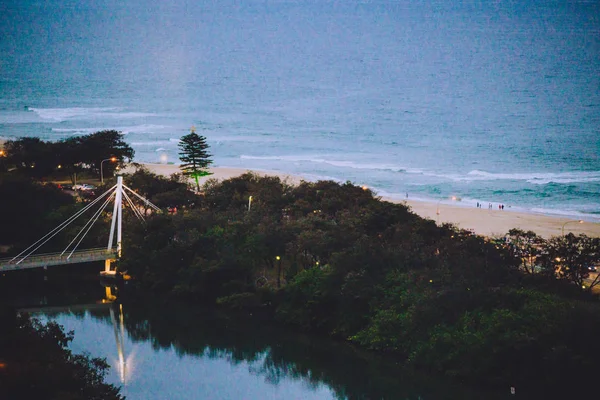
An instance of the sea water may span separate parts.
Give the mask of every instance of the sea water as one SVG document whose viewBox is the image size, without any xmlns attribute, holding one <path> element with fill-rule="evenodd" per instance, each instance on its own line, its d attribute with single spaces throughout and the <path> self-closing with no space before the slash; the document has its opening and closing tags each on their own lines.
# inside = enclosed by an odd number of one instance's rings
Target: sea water
<svg viewBox="0 0 600 400">
<path fill-rule="evenodd" d="M 136 152 L 136 161 L 178 163 L 178 141 L 193 125 L 209 142 L 215 166 L 238 167 L 298 174 L 309 180 L 330 179 L 366 184 L 384 196 L 447 202 L 454 196 L 463 205 L 502 203 L 509 208 L 600 221 L 600 4 L 595 1 L 391 1 L 262 0 L 222 1 L 99 0 L 94 2 L 5 0 L 0 8 L 0 139 L 30 136 L 55 141 L 104 129 L 118 129 Z"/>
</svg>

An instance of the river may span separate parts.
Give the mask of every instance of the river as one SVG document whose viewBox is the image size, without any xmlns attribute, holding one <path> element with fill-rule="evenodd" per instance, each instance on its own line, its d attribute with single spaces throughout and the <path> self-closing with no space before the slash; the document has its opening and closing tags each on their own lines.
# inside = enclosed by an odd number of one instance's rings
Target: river
<svg viewBox="0 0 600 400">
<path fill-rule="evenodd" d="M 284 328 L 238 315 L 182 306 L 150 306 L 146 304 L 122 303 L 101 304 L 78 297 L 79 304 L 51 306 L 52 301 L 44 297 L 42 307 L 29 309 L 30 313 L 43 321 L 56 320 L 67 331 L 74 331 L 74 339 L 69 347 L 76 353 L 88 352 L 91 356 L 106 358 L 111 367 L 106 380 L 120 387 L 128 399 L 408 399 L 487 399 L 502 398 L 498 394 L 477 392 L 466 387 L 406 370 L 390 359 L 321 337 L 296 333 Z M 101 301 L 105 289 L 98 287 L 96 300 Z"/>
</svg>

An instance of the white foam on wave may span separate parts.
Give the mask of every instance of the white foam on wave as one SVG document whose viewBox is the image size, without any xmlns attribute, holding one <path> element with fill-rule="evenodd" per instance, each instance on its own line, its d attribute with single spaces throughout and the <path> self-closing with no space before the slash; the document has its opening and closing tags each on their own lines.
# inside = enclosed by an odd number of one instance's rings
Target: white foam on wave
<svg viewBox="0 0 600 400">
<path fill-rule="evenodd" d="M 148 141 L 130 142 L 130 145 L 135 146 L 153 146 L 162 145 L 162 146 L 169 145 L 173 145 L 171 144 L 173 143 L 168 140 L 159 140 L 155 141 Z"/>
<path fill-rule="evenodd" d="M 535 207 L 531 209 L 532 212 L 546 215 L 561 216 L 571 217 L 582 220 L 596 222 L 600 221 L 600 216 L 592 214 L 588 214 L 581 212 L 577 211 L 557 209 L 552 209 Z"/>
<path fill-rule="evenodd" d="M 306 162 L 326 164 L 338 167 L 355 169 L 378 170 L 411 173 L 421 174 L 424 171 L 414 168 L 407 168 L 392 164 L 366 163 L 357 163 L 352 161 L 338 160 L 334 160 L 323 158 L 316 158 L 304 156 L 257 156 L 241 155 L 240 159 L 266 160 L 270 160 L 292 162 Z"/>
<path fill-rule="evenodd" d="M 458 178 L 458 180 L 523 180 L 529 183 L 541 185 L 552 183 L 562 183 L 593 182 L 600 182 L 600 171 L 586 171 L 572 172 L 550 173 L 493 173 L 477 170 L 473 170 L 468 173 L 466 177 Z"/>
<path fill-rule="evenodd" d="M 154 116 L 157 114 L 124 111 L 123 109 L 115 107 L 92 107 L 88 108 L 84 107 L 62 108 L 36 108 L 30 107 L 29 109 L 38 115 L 40 118 L 56 122 L 62 122 L 72 120 L 85 120 L 103 118 L 109 118 L 113 119 L 120 118 L 136 118 Z"/>
<path fill-rule="evenodd" d="M 61 133 L 82 134 L 88 134 L 105 130 L 115 130 L 121 132 L 124 136 L 125 134 L 150 133 L 155 133 L 163 130 L 168 127 L 161 125 L 144 124 L 140 125 L 131 126 L 111 127 L 105 127 L 83 128 L 52 128 L 53 132 Z"/>
<path fill-rule="evenodd" d="M 87 133 L 92 133 L 94 132 L 103 130 L 103 128 L 51 128 L 52 132 L 63 133 L 70 133 L 74 134 Z"/>
<path fill-rule="evenodd" d="M 498 204 L 505 204 L 505 212 L 515 212 L 530 213 L 559 217 L 564 217 L 583 220 L 593 222 L 600 222 L 600 215 L 573 210 L 557 209 L 534 207 L 530 208 L 508 204 L 506 202 L 490 201 L 466 197 L 462 198 L 458 201 L 453 200 L 449 198 L 442 198 L 442 199 L 416 195 L 410 193 L 409 200 L 420 201 L 434 204 L 443 204 L 466 208 L 475 207 L 477 203 L 483 204 L 483 208 L 486 208 L 488 203 L 492 203 L 494 211 Z M 372 188 L 377 195 L 397 201 L 401 201 L 406 199 L 406 193 L 389 192 L 376 188 Z M 576 206 L 582 209 L 589 208 L 591 211 L 596 209 L 593 205 L 586 206 Z"/>
<path fill-rule="evenodd" d="M 240 136 L 224 136 L 208 136 L 207 139 L 210 142 L 214 142 L 221 145 L 221 142 L 247 142 L 251 143 L 260 142 L 275 142 L 280 139 L 270 137 L 260 136 L 238 135 Z"/>
</svg>

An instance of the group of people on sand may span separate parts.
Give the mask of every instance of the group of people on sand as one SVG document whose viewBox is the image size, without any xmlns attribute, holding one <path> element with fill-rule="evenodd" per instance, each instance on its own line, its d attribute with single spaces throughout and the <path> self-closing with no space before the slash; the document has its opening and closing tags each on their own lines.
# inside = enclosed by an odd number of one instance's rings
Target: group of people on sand
<svg viewBox="0 0 600 400">
<path fill-rule="evenodd" d="M 503 210 L 504 208 L 504 204 L 498 204 L 498 208 L 499 210 Z M 483 203 L 477 202 L 477 208 L 482 208 Z M 488 209 L 493 209 L 493 207 L 492 203 L 488 203 Z"/>
</svg>

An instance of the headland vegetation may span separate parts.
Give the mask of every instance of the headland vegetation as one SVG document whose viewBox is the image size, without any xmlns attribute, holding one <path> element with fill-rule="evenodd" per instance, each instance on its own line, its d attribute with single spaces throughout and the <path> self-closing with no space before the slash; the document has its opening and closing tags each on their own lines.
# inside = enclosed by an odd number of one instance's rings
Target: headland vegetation
<svg viewBox="0 0 600 400">
<path fill-rule="evenodd" d="M 448 223 L 440 223 L 413 213 L 409 204 L 393 203 L 381 199 L 367 187 L 330 181 L 289 182 L 277 176 L 260 175 L 249 172 L 222 180 L 208 177 L 198 193 L 179 175 L 160 177 L 142 166 L 125 174 L 127 185 L 165 210 L 150 217 L 145 224 L 131 225 L 122 245 L 125 250 L 117 268 L 132 277 L 124 302 L 159 301 L 227 309 L 334 338 L 389 355 L 405 365 L 472 384 L 502 390 L 514 387 L 533 398 L 550 394 L 568 396 L 595 393 L 591 385 L 600 370 L 594 356 L 600 348 L 600 305 L 594 291 L 600 281 L 595 269 L 600 257 L 600 238 L 571 232 L 545 237 L 529 230 L 509 229 L 500 237 L 483 236 Z M 47 227 L 89 199 L 66 196 L 52 184 L 43 185 L 27 175 L 31 167 L 6 168 L 0 180 L 0 193 L 12 200 L 10 211 L 2 212 L 21 215 L 26 207 L 34 209 L 28 217 Z M 29 244 L 31 233 L 16 220 L 10 226 L 21 231 L 20 236 L 6 236 L 9 255 Z M 90 240 L 99 240 L 103 230 L 99 230 Z"/>
</svg>

